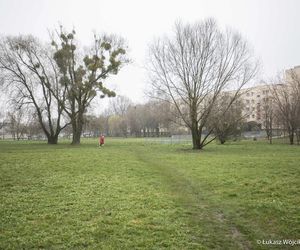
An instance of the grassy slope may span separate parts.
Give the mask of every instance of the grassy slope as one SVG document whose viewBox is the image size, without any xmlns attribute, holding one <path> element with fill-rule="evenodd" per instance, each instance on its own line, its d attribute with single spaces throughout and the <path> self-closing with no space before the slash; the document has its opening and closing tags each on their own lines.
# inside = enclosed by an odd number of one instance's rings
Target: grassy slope
<svg viewBox="0 0 300 250">
<path fill-rule="evenodd" d="M 188 150 L 190 146 L 145 144 L 137 140 L 108 140 L 104 148 L 98 149 L 95 141 L 88 141 L 79 147 L 73 147 L 66 144 L 50 146 L 39 143 L 0 142 L 0 193 L 1 197 L 0 218 L 0 249 L 27 248 L 58 248 L 131 249 L 135 248 L 152 249 L 166 248 L 177 249 L 231 249 L 264 248 L 256 243 L 256 239 L 298 239 L 300 230 L 299 205 L 300 148 L 296 146 L 282 145 L 269 145 L 259 142 L 239 142 L 228 145 L 210 145 L 201 153 Z"/>
</svg>

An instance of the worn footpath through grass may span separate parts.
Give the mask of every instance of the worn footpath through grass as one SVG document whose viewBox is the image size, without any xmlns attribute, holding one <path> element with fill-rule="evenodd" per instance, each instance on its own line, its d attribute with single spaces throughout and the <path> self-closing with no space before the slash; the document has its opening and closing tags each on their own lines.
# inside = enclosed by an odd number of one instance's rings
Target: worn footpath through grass
<svg viewBox="0 0 300 250">
<path fill-rule="evenodd" d="M 223 146 L 213 144 L 200 153 L 191 150 L 189 145 L 170 145 L 148 144 L 141 140 L 116 140 L 108 139 L 105 147 L 100 149 L 96 147 L 96 141 L 87 141 L 78 147 L 62 144 L 55 146 L 33 143 L 0 142 L 0 162 L 1 176 L 0 183 L 1 201 L 0 214 L 1 218 L 0 249 L 33 248 L 65 248 L 80 249 L 84 248 L 103 249 L 158 249 L 162 248 L 175 249 L 263 249 L 269 246 L 257 245 L 257 240 L 268 239 L 299 239 L 299 176 L 300 148 L 287 145 L 269 145 L 259 142 L 238 142 Z"/>
</svg>

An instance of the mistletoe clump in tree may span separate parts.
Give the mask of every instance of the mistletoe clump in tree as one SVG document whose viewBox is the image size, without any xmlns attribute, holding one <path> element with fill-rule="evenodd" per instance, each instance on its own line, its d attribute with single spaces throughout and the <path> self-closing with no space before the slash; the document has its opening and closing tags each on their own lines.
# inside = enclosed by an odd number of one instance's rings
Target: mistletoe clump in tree
<svg viewBox="0 0 300 250">
<path fill-rule="evenodd" d="M 58 42 L 54 41 L 51 43 L 55 48 L 54 58 L 61 74 L 60 80 L 60 84 L 66 87 L 67 95 L 66 101 L 60 103 L 62 107 L 70 119 L 73 133 L 72 144 L 79 144 L 84 121 L 84 114 L 94 98 L 98 95 L 102 98 L 106 97 L 115 97 L 115 92 L 105 87 L 103 81 L 112 75 L 116 75 L 122 66 L 128 62 L 126 55 L 124 40 L 116 36 L 110 35 L 94 36 L 93 46 L 83 55 L 82 50 L 78 50 L 76 42 L 74 29 L 71 33 L 65 33 L 61 27 Z"/>
</svg>

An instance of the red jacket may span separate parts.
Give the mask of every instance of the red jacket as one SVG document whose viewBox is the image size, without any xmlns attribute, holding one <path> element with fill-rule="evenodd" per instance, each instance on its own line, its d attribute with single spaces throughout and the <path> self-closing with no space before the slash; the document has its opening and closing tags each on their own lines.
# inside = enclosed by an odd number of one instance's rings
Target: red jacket
<svg viewBox="0 0 300 250">
<path fill-rule="evenodd" d="M 104 144 L 104 136 L 100 136 L 99 141 L 100 144 Z"/>
</svg>

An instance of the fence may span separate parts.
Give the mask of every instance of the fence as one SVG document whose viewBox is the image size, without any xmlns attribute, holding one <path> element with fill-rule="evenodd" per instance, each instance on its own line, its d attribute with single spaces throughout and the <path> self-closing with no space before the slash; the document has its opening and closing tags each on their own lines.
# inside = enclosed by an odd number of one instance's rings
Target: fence
<svg viewBox="0 0 300 250">
<path fill-rule="evenodd" d="M 146 143 L 152 143 L 169 144 L 191 144 L 192 142 L 192 136 L 190 135 L 173 135 L 170 137 L 148 137 L 144 138 Z"/>
</svg>

